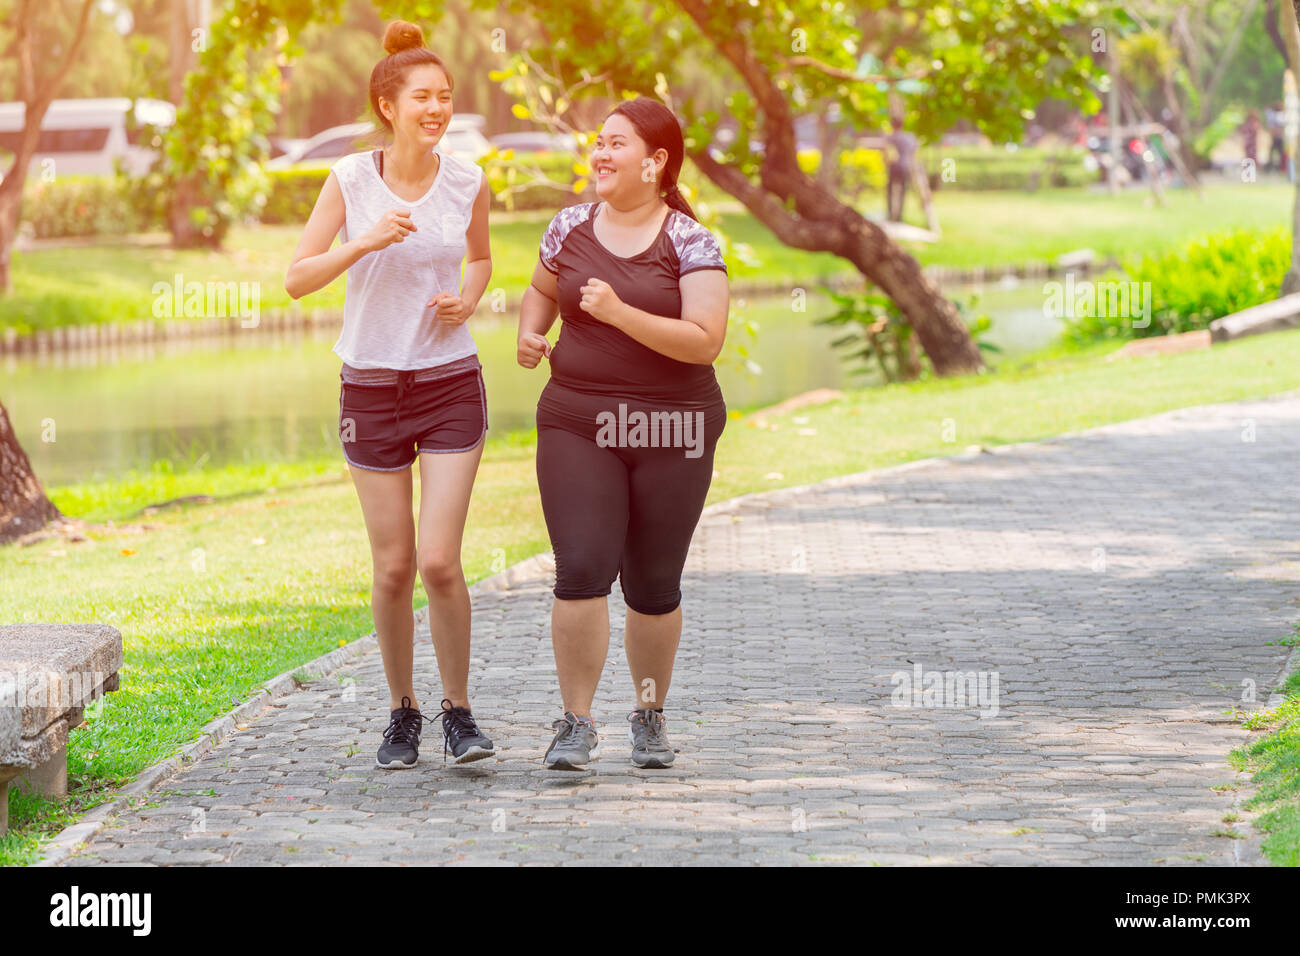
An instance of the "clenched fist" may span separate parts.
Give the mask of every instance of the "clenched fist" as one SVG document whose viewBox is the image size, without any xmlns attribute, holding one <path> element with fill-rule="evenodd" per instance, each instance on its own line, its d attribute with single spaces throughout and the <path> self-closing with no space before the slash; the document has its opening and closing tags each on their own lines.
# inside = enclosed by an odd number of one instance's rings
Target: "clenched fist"
<svg viewBox="0 0 1300 956">
<path fill-rule="evenodd" d="M 590 278 L 580 289 L 582 296 L 579 306 L 594 318 L 607 324 L 615 324 L 620 310 L 623 306 L 622 301 L 607 282 L 596 278 Z"/>
<path fill-rule="evenodd" d="M 518 364 L 525 368 L 536 368 L 544 354 L 549 360 L 551 348 L 547 339 L 543 335 L 536 333 L 526 333 L 518 338 L 517 357 Z"/>
<path fill-rule="evenodd" d="M 401 242 L 410 233 L 418 231 L 412 220 L 409 209 L 390 209 L 381 218 L 363 237 L 366 247 L 371 251 L 378 251 L 395 242 Z"/>
<path fill-rule="evenodd" d="M 469 317 L 463 301 L 460 296 L 451 293 L 441 292 L 428 303 L 428 307 L 437 307 L 437 321 L 448 324 L 455 325 L 463 324 Z"/>
</svg>

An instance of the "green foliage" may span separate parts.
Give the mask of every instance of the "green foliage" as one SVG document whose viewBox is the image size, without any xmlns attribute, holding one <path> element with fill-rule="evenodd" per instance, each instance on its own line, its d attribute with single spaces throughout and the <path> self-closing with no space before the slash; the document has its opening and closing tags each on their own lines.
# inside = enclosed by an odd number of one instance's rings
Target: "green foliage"
<svg viewBox="0 0 1300 956">
<path fill-rule="evenodd" d="M 645 4 L 631 0 L 602 0 L 576 5 L 567 0 L 505 0 L 508 11 L 528 13 L 548 27 L 533 53 L 552 72 L 573 82 L 590 77 L 593 92 L 616 97 L 622 90 L 658 97 L 681 81 L 676 63 L 713 63 L 728 92 L 720 103 L 711 88 L 672 103 L 685 119 L 688 149 L 698 150 L 711 141 L 724 112 L 740 126 L 722 161 L 753 178 L 761 160 L 751 143 L 762 134 L 758 104 L 722 51 L 727 44 L 742 43 L 746 57 L 785 94 L 792 114 L 820 111 L 833 102 L 839 104 L 845 122 L 859 129 L 882 129 L 887 118 L 889 85 L 910 91 L 908 127 L 925 141 L 965 119 L 999 142 L 1017 138 L 1037 103 L 1053 97 L 1093 110 L 1100 105 L 1090 87 L 1096 75 L 1081 29 L 1108 25 L 1105 6 L 1091 0 L 1007 4 L 1001 0 L 978 0 L 956 6 L 934 0 L 871 3 L 873 29 L 864 34 L 861 4 L 824 3 L 820 0 L 774 0 L 760 4 L 737 0 L 690 4 Z M 889 81 L 847 82 L 839 73 L 866 75 L 873 58 Z M 421 0 L 412 12 L 436 20 L 444 13 L 445 2 Z M 472 0 L 478 9 L 497 8 L 499 0 Z M 815 62 L 792 67 L 795 55 Z"/>
<path fill-rule="evenodd" d="M 163 137 L 167 162 L 163 170 L 165 189 L 172 202 L 184 206 L 198 243 L 218 247 L 234 221 L 260 215 L 270 185 L 261 164 L 270 153 L 268 134 L 273 128 L 279 108 L 280 72 L 276 57 L 301 52 L 291 41 L 313 17 L 336 16 L 339 0 L 327 0 L 310 6 L 287 0 L 233 0 L 213 23 L 195 69 L 186 75 L 184 100 L 178 111 L 176 123 Z"/>
<path fill-rule="evenodd" d="M 840 150 L 836 155 L 839 163 L 837 192 L 840 199 L 850 205 L 855 205 L 869 194 L 878 194 L 885 188 L 887 176 L 884 158 L 879 150 L 862 147 Z M 817 148 L 798 151 L 797 159 L 800 169 L 815 178 L 821 166 L 821 152 Z"/>
<path fill-rule="evenodd" d="M 587 201 L 594 198 L 594 190 L 587 188 L 589 181 L 584 163 L 568 153 L 557 152 L 540 155 L 526 155 L 516 158 L 514 150 L 494 151 L 482 159 L 495 206 L 511 211 L 546 209 L 554 210 L 574 200 Z"/>
<path fill-rule="evenodd" d="M 832 342 L 832 346 L 844 350 L 844 361 L 861 360 L 861 364 L 850 370 L 857 375 L 870 376 L 878 369 L 885 381 L 892 383 L 928 377 L 929 364 L 918 347 L 914 331 L 896 304 L 886 296 L 869 292 L 844 294 L 824 285 L 821 290 L 840 307 L 833 315 L 814 320 L 816 325 L 845 326 L 849 331 Z M 992 319 L 984 314 L 972 315 L 977 300 L 973 298 L 969 303 L 953 303 L 962 316 L 973 339 L 982 351 L 999 352 L 998 347 L 980 338 L 991 329 Z"/>
<path fill-rule="evenodd" d="M 1235 133 L 1246 117 L 1245 111 L 1238 106 L 1233 105 L 1222 110 L 1196 137 L 1193 143 L 1193 149 L 1199 156 L 1208 157 L 1218 144 Z"/>
<path fill-rule="evenodd" d="M 1088 150 L 1074 145 L 1054 150 L 1032 147 L 1009 150 L 1001 146 L 974 146 L 933 148 L 926 150 L 926 164 L 934 189 L 981 190 L 1020 190 L 1032 192 L 1045 187 L 1078 187 L 1095 180 L 1098 175 L 1083 164 Z M 951 171 L 951 179 L 945 180 L 945 171 Z"/>
<path fill-rule="evenodd" d="M 274 170 L 267 172 L 270 188 L 260 215 L 260 221 L 265 224 L 305 224 L 318 198 L 329 172 L 329 166 Z"/>
<path fill-rule="evenodd" d="M 1120 281 L 1138 283 L 1150 298 L 1150 323 L 1145 327 L 1135 327 L 1132 315 L 1079 315 L 1067 320 L 1062 334 L 1067 342 L 1080 344 L 1107 339 L 1141 338 L 1204 329 L 1215 319 L 1276 299 L 1290 259 L 1291 238 L 1285 228 L 1266 233 L 1243 231 L 1201 237 L 1173 250 L 1126 261 Z"/>
<path fill-rule="evenodd" d="M 1285 700 L 1274 710 L 1254 715 L 1242 724 L 1249 730 L 1266 729 L 1272 731 L 1246 747 L 1233 751 L 1229 756 L 1230 763 L 1240 769 L 1252 771 L 1255 792 L 1245 803 L 1246 809 L 1261 813 L 1254 821 L 1255 827 L 1265 835 L 1260 847 L 1274 865 L 1300 866 L 1300 693 L 1293 675 L 1284 691 Z"/>
<path fill-rule="evenodd" d="M 24 184 L 23 209 L 23 223 L 34 238 L 40 239 L 92 235 L 120 235 L 138 231 L 149 227 L 115 178 L 104 176 L 65 176 L 47 182 L 30 176 Z"/>
</svg>

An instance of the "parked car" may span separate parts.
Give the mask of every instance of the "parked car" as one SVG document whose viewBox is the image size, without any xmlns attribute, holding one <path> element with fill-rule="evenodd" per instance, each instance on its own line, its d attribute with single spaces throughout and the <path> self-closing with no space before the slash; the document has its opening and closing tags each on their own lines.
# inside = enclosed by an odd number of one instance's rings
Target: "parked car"
<svg viewBox="0 0 1300 956">
<path fill-rule="evenodd" d="M 60 99 L 53 100 L 43 119 L 36 151 L 29 166 L 28 176 L 39 175 L 46 160 L 53 160 L 57 174 L 112 175 L 118 158 L 129 175 L 138 176 L 147 172 L 158 152 L 143 140 L 143 123 L 163 128 L 175 123 L 176 111 L 172 103 L 160 100 L 120 98 Z M 25 124 L 26 108 L 23 102 L 0 103 L 0 149 L 12 154 L 17 152 Z"/>
<path fill-rule="evenodd" d="M 577 141 L 572 135 L 537 131 L 502 133 L 492 137 L 490 142 L 500 150 L 512 150 L 517 154 L 543 155 L 554 152 L 565 153 L 575 153 L 578 149 Z"/>
<path fill-rule="evenodd" d="M 306 139 L 274 136 L 270 136 L 269 141 L 271 148 L 268 158 L 276 158 L 296 150 L 306 142 Z"/>
<path fill-rule="evenodd" d="M 298 166 L 329 165 L 335 160 L 362 148 L 359 141 L 375 132 L 376 128 L 372 122 L 366 121 L 329 128 L 299 143 L 282 155 L 270 159 L 266 164 L 266 169 L 283 169 Z M 484 118 L 477 114 L 455 114 L 434 151 L 451 153 L 475 162 L 491 150 L 491 144 L 481 132 Z"/>
</svg>

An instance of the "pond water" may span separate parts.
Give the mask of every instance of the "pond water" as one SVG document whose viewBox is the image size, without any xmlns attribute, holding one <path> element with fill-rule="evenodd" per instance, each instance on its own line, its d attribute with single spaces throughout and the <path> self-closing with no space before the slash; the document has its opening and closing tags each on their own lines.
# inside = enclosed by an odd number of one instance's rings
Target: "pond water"
<svg viewBox="0 0 1300 956">
<path fill-rule="evenodd" d="M 337 436 L 339 360 L 331 351 L 337 331 L 325 330 L 144 343 L 105 351 L 72 351 L 1 360 L 0 396 L 35 470 L 47 487 L 112 477 L 166 458 L 176 466 L 296 460 L 341 453 Z M 872 379 L 853 374 L 830 344 L 841 330 L 812 323 L 833 310 L 826 298 L 810 293 L 806 312 L 793 312 L 788 297 L 736 298 L 732 305 L 760 327 L 754 341 L 734 332 L 715 366 L 729 409 L 746 409 L 772 404 L 814 388 L 868 385 Z M 470 321 L 483 365 L 488 399 L 490 436 L 533 427 L 536 400 L 547 378 L 546 363 L 531 371 L 515 364 L 515 317 L 481 312 Z M 949 296 L 965 301 L 971 294 L 979 295 L 978 308 L 995 318 L 988 340 L 1010 353 L 1042 347 L 1058 333 L 1058 322 L 1043 315 L 1042 280 L 1007 287 L 999 284 L 948 289 Z M 735 347 L 743 342 L 761 372 L 748 370 Z"/>
</svg>

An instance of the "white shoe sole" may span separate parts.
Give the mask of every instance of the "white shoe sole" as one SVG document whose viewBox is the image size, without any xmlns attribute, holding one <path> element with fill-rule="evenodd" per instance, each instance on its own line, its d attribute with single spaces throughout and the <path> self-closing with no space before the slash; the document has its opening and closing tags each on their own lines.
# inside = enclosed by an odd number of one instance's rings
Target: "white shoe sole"
<svg viewBox="0 0 1300 956">
<path fill-rule="evenodd" d="M 471 747 L 463 754 L 459 757 L 453 757 L 450 762 L 457 765 L 468 763 L 496 755 L 495 749 L 485 749 L 476 745 Z"/>
<path fill-rule="evenodd" d="M 410 763 L 407 763 L 397 760 L 385 764 L 381 762 L 376 758 L 375 766 L 380 769 L 409 769 L 416 766 L 419 758 L 417 756 L 416 760 Z"/>
</svg>

